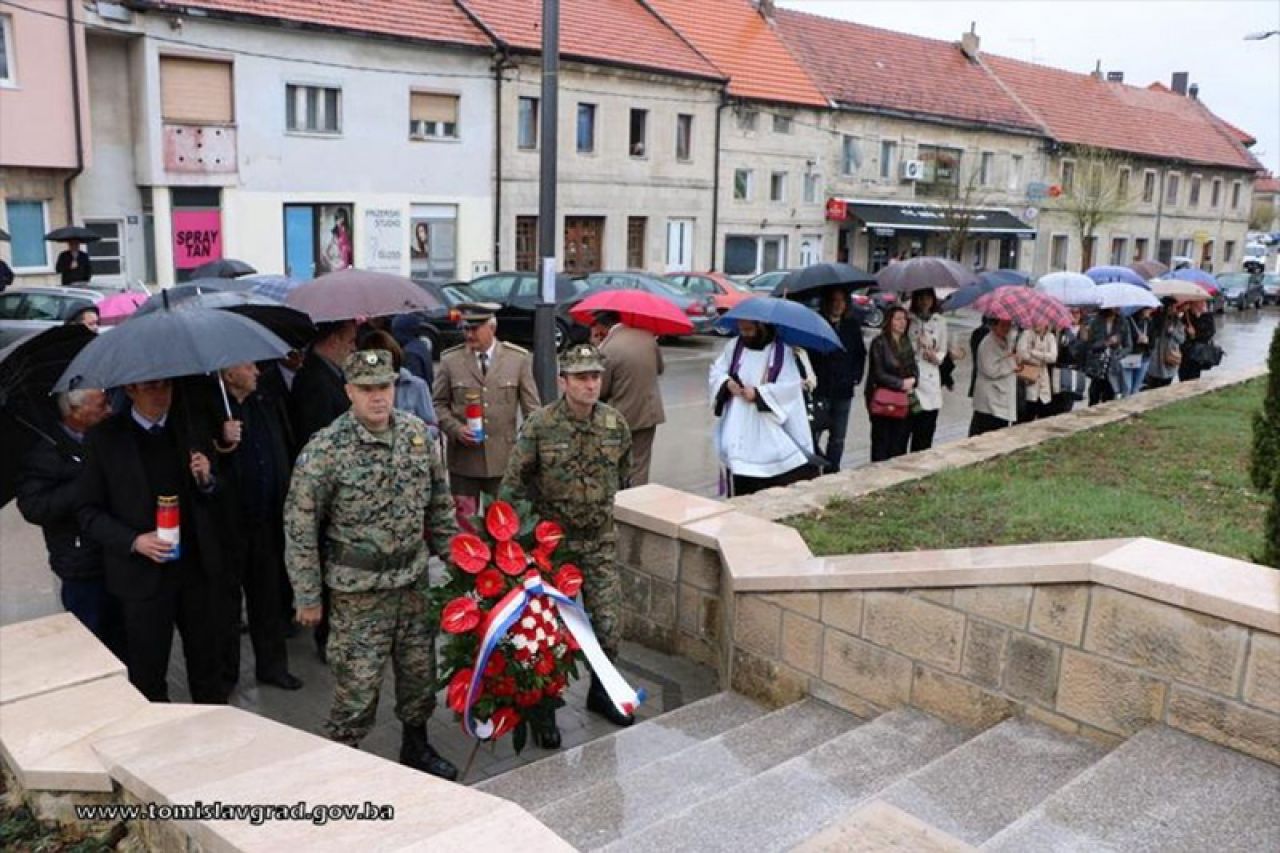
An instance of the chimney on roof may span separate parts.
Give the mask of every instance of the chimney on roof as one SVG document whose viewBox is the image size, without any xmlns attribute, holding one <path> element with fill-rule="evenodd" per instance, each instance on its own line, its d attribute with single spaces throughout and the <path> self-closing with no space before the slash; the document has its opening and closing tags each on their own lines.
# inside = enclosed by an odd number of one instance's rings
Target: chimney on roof
<svg viewBox="0 0 1280 853">
<path fill-rule="evenodd" d="M 775 17 L 775 5 L 774 0 L 755 0 L 755 4 L 760 15 L 770 22 L 774 21 Z"/>
<path fill-rule="evenodd" d="M 964 55 L 971 60 L 977 61 L 980 45 L 980 39 L 976 32 L 976 21 L 971 23 L 971 28 L 969 32 L 963 33 L 960 42 L 960 48 Z"/>
<path fill-rule="evenodd" d="M 1189 78 L 1189 73 L 1184 71 L 1172 73 L 1171 83 L 1170 87 L 1174 93 L 1185 96 L 1187 93 Z"/>
<path fill-rule="evenodd" d="M 1101 59 L 1096 60 L 1095 69 L 1091 73 L 1091 75 L 1094 79 L 1101 80 L 1103 79 L 1103 74 L 1101 66 Z"/>
<path fill-rule="evenodd" d="M 1199 88 L 1198 84 L 1192 83 L 1189 87 L 1187 94 L 1190 99 L 1194 100 L 1198 100 Z"/>
<path fill-rule="evenodd" d="M 1123 83 L 1125 75 L 1123 71 L 1108 71 L 1106 74 L 1106 79 L 1108 82 Z"/>
</svg>

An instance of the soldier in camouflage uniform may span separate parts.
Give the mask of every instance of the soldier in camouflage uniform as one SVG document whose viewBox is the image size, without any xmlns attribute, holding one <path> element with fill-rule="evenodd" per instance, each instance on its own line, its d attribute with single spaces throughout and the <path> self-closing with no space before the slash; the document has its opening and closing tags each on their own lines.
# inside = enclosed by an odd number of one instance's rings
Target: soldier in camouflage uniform
<svg viewBox="0 0 1280 853">
<path fill-rule="evenodd" d="M 453 781 L 458 770 L 428 745 L 426 725 L 435 707 L 434 625 L 428 620 L 428 554 L 423 535 L 424 525 L 436 553 L 447 553 L 449 539 L 458 531 L 446 471 L 424 423 L 412 414 L 393 410 L 395 377 L 390 354 L 383 349 L 355 352 L 346 359 L 344 370 L 351 409 L 312 437 L 298 457 L 285 507 L 286 564 L 294 592 L 299 624 L 310 625 L 320 621 L 322 581 L 331 591 L 329 661 L 336 683 L 327 729 L 330 738 L 355 747 L 373 726 L 387 658 L 391 658 L 395 675 L 396 711 L 404 730 L 400 761 L 409 766 Z"/>
<path fill-rule="evenodd" d="M 632 441 L 628 425 L 618 411 L 599 401 L 603 362 L 595 347 L 585 343 L 568 348 L 559 363 L 561 399 L 534 412 L 522 426 L 501 484 L 500 495 L 509 500 L 530 500 L 538 517 L 558 522 L 565 531 L 562 559 L 578 566 L 584 574 L 583 599 L 600 644 L 611 659 L 616 659 L 620 638 L 620 583 L 617 565 L 613 506 L 615 493 L 628 485 Z M 634 718 L 617 710 L 594 673 L 586 707 L 620 726 L 630 725 Z M 543 748 L 559 747 L 559 732 L 553 729 L 533 734 Z"/>
</svg>

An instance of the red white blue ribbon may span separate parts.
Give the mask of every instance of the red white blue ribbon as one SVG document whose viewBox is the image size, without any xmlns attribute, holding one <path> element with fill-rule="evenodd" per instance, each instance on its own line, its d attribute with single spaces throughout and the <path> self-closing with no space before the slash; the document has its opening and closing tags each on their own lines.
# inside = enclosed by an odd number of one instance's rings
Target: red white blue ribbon
<svg viewBox="0 0 1280 853">
<path fill-rule="evenodd" d="M 594 633 L 588 615 L 578 603 L 534 573 L 506 594 L 491 611 L 481 641 L 465 701 L 464 727 L 474 738 L 489 739 L 495 729 L 491 721 L 477 722 L 472 715 L 474 704 L 479 696 L 486 666 L 493 652 L 523 616 L 531 601 L 540 596 L 546 596 L 555 604 L 563 624 L 577 642 L 591 667 L 617 709 L 624 714 L 630 714 L 647 698 L 644 689 L 634 689 L 626 681 L 606 655 Z"/>
</svg>

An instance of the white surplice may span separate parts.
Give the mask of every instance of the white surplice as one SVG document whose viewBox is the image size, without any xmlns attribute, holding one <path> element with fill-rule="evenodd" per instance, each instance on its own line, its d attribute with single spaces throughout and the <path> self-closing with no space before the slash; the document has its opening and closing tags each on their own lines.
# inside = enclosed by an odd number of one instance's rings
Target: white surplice
<svg viewBox="0 0 1280 853">
<path fill-rule="evenodd" d="M 744 347 L 736 374 L 745 386 L 754 387 L 770 410 L 765 411 L 739 397 L 730 396 L 714 430 L 718 458 L 734 475 L 761 478 L 773 477 L 793 470 L 807 463 L 806 451 L 812 453 L 812 440 L 802 392 L 802 379 L 791 348 L 783 344 L 783 363 L 777 379 L 771 383 L 767 382 L 768 366 L 774 352 L 774 345 L 770 344 L 760 351 Z M 713 401 L 728 378 L 737 341 L 731 340 L 710 368 L 709 381 L 710 394 Z"/>
</svg>

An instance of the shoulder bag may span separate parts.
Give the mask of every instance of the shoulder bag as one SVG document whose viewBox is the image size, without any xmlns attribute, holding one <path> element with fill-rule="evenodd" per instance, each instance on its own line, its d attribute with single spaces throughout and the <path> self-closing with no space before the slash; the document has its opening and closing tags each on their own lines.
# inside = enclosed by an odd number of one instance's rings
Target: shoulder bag
<svg viewBox="0 0 1280 853">
<path fill-rule="evenodd" d="M 886 387 L 879 387 L 874 390 L 869 403 L 869 414 L 873 416 L 901 419 L 906 418 L 910 412 L 910 395 L 906 392 Z"/>
</svg>

